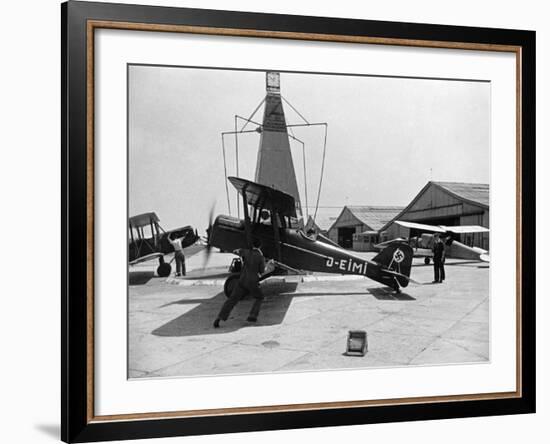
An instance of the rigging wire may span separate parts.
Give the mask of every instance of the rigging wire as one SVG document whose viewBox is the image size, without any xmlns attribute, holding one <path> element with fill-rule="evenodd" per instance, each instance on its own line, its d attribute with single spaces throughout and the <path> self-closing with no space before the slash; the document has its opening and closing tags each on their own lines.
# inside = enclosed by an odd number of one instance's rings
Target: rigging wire
<svg viewBox="0 0 550 444">
<path fill-rule="evenodd" d="M 227 176 L 227 172 L 226 153 L 224 139 L 224 133 L 221 134 L 222 142 L 223 159 L 224 165 L 224 179 L 226 191 L 228 210 L 228 211 L 231 216 L 231 207 L 230 203 L 229 192 Z"/>
<path fill-rule="evenodd" d="M 306 205 L 306 224 L 309 219 L 308 199 L 307 188 L 306 164 L 305 144 L 303 143 L 302 142 L 303 160 L 304 180 L 305 201 Z"/>
<path fill-rule="evenodd" d="M 236 174 L 238 178 L 239 176 L 239 163 L 238 146 L 238 142 L 237 121 L 237 117 L 235 114 L 234 124 L 235 138 L 236 160 Z M 236 193 L 237 205 L 236 203 L 237 209 L 237 215 L 239 219 L 240 217 L 239 196 L 238 190 Z"/>
<path fill-rule="evenodd" d="M 306 217 L 309 218 L 308 207 L 307 184 L 307 173 L 305 149 L 305 143 L 299 139 L 295 137 L 293 127 L 314 126 L 324 126 L 324 137 L 322 161 L 319 184 L 313 220 L 315 222 L 317 215 L 320 199 L 320 195 L 322 187 L 326 157 L 328 126 L 327 122 L 320 122 L 310 123 L 285 97 L 281 95 L 282 100 L 306 123 L 302 124 L 295 124 L 285 125 L 290 132 L 290 137 L 302 144 L 302 151 L 304 175 L 304 195 L 306 203 Z M 238 133 L 243 133 L 262 132 L 257 129 L 245 131 L 248 123 L 254 123 L 261 129 L 263 125 L 252 120 L 254 116 L 267 99 L 264 97 L 256 107 L 248 119 L 237 115 L 234 116 L 234 132 L 222 132 L 222 145 L 224 161 L 224 172 L 227 178 L 227 167 L 225 153 L 224 135 L 235 134 L 236 164 L 236 174 L 239 175 Z M 227 181 L 225 181 L 229 212 L 231 213 L 230 206 L 229 191 Z M 239 118 L 245 122 L 240 131 L 237 124 Z M 238 217 L 240 217 L 239 196 L 237 192 L 237 205 Z"/>
<path fill-rule="evenodd" d="M 239 175 L 239 167 L 238 146 L 238 137 L 237 124 L 238 118 L 242 117 L 235 115 L 234 125 L 235 135 L 236 159 L 236 172 L 237 178 Z M 243 132 L 249 122 L 254 116 L 259 109 L 265 101 L 265 96 L 256 107 L 253 112 L 243 126 L 240 132 Z M 240 219 L 239 193 L 237 191 L 237 214 Z"/>
<path fill-rule="evenodd" d="M 285 97 L 281 95 L 281 97 L 285 103 L 287 103 L 296 113 L 299 116 L 304 120 L 305 123 L 309 125 L 309 123 L 307 120 Z"/>
<path fill-rule="evenodd" d="M 291 127 L 289 137 L 296 141 L 302 145 L 303 162 L 304 178 L 304 195 L 305 199 L 306 217 L 306 222 L 309 218 L 308 204 L 307 183 L 306 165 L 305 148 L 305 143 L 301 140 L 294 136 L 294 133 Z"/>
<path fill-rule="evenodd" d="M 324 144 L 321 171 L 318 193 L 314 216 L 313 220 L 315 221 L 316 219 L 319 204 L 320 196 L 322 185 L 323 180 L 324 170 L 326 155 L 327 135 L 328 129 L 328 124 L 325 124 Z"/>
<path fill-rule="evenodd" d="M 251 119 L 252 119 L 261 106 L 262 106 L 266 99 L 265 96 L 264 97 L 257 106 L 254 110 L 253 112 L 248 119 L 244 119 L 243 117 L 243 120 L 247 120 L 247 121 L 241 129 L 241 131 L 243 131 L 248 123 L 252 121 Z M 255 123 L 254 121 L 253 123 Z"/>
<path fill-rule="evenodd" d="M 322 123 L 311 123 L 289 102 L 286 98 L 281 95 L 281 97 L 285 103 L 289 105 L 294 112 L 306 123 L 304 124 L 300 124 L 286 125 L 286 127 L 292 131 L 292 127 L 304 126 L 308 126 L 323 125 L 325 128 L 323 149 L 323 153 L 319 186 L 313 220 L 315 222 L 318 210 L 320 199 L 320 195 L 322 187 L 326 155 L 327 135 L 328 129 L 328 125 L 326 122 Z M 305 175 L 305 146 L 304 148 L 304 177 Z"/>
<path fill-rule="evenodd" d="M 253 123 L 258 126 L 260 127 L 264 126 L 262 124 L 249 118 L 245 118 L 239 115 L 236 115 L 237 118 L 242 120 L 248 123 Z M 238 131 L 238 133 L 246 133 L 251 131 L 256 132 L 258 132 L 258 130 L 252 130 L 244 131 L 245 126 Z"/>
<path fill-rule="evenodd" d="M 226 193 L 228 204 L 228 209 L 231 216 L 231 208 L 230 203 L 229 190 L 227 182 L 227 163 L 226 156 L 225 141 L 224 137 L 235 134 L 235 131 L 227 131 L 221 133 L 222 139 L 222 146 L 224 166 L 225 180 Z M 242 130 L 237 132 L 240 134 L 244 134 L 257 133 L 257 130 Z M 254 123 L 256 122 L 250 121 Z"/>
</svg>

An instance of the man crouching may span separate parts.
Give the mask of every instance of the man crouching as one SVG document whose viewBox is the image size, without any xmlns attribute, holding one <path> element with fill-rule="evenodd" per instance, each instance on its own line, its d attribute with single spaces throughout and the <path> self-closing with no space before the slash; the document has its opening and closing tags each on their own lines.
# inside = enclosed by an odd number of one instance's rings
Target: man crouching
<svg viewBox="0 0 550 444">
<path fill-rule="evenodd" d="M 220 321 L 226 321 L 235 305 L 244 297 L 250 293 L 254 298 L 254 303 L 248 316 L 247 321 L 252 322 L 256 322 L 264 296 L 260 288 L 259 283 L 260 276 L 265 272 L 265 259 L 260 249 L 261 243 L 259 239 L 253 239 L 253 249 L 238 249 L 233 252 L 241 257 L 243 261 L 243 267 L 239 279 L 230 296 L 223 305 L 213 325 L 217 329 L 220 325 Z"/>
</svg>

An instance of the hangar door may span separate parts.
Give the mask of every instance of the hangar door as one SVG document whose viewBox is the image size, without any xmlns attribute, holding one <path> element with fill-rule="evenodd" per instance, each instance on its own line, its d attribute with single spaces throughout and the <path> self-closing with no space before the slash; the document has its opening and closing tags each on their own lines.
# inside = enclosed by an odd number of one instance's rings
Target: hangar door
<svg viewBox="0 0 550 444">
<path fill-rule="evenodd" d="M 338 229 L 338 244 L 344 248 L 351 249 L 353 246 L 353 235 L 356 231 L 355 227 L 341 227 L 339 228 Z"/>
</svg>

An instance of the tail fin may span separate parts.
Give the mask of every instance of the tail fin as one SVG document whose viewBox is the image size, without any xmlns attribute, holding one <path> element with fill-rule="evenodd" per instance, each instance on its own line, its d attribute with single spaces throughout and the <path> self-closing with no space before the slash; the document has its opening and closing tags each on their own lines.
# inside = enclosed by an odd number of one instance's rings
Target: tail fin
<svg viewBox="0 0 550 444">
<path fill-rule="evenodd" d="M 413 255 L 413 250 L 406 242 L 395 242 L 385 248 L 371 260 L 377 263 L 381 266 L 380 273 L 385 277 L 394 276 L 400 286 L 405 287 L 408 285 L 411 268 Z M 384 270 L 392 271 L 394 273 L 384 273 Z"/>
</svg>

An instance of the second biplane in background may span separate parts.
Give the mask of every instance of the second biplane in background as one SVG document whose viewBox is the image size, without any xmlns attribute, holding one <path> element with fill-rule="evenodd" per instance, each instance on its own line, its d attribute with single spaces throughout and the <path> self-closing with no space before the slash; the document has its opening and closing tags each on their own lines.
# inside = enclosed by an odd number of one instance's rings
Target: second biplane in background
<svg viewBox="0 0 550 444">
<path fill-rule="evenodd" d="M 429 264 L 433 257 L 433 247 L 434 233 L 439 233 L 446 246 L 445 251 L 446 257 L 459 259 L 489 262 L 490 260 L 488 251 L 478 247 L 469 246 L 454 239 L 454 235 L 469 233 L 484 233 L 489 232 L 489 229 L 484 227 L 475 225 L 465 226 L 440 226 L 402 221 L 395 221 L 395 223 L 406 228 L 417 230 L 424 233 L 407 239 L 399 238 L 380 243 L 375 246 L 378 250 L 382 250 L 395 243 L 400 243 L 405 242 L 412 246 L 414 257 L 424 257 L 425 264 Z"/>
<path fill-rule="evenodd" d="M 158 276 L 165 277 L 169 276 L 171 271 L 171 267 L 170 263 L 164 260 L 164 255 L 175 252 L 168 238 L 169 234 L 173 239 L 182 237 L 182 249 L 194 244 L 199 238 L 197 231 L 190 226 L 186 226 L 167 231 L 161 227 L 158 216 L 153 212 L 149 212 L 138 215 L 129 218 L 129 236 L 128 255 L 129 265 L 135 265 L 142 262 L 158 259 L 159 264 L 156 271 Z"/>
</svg>

